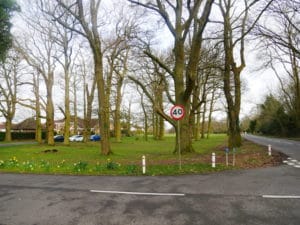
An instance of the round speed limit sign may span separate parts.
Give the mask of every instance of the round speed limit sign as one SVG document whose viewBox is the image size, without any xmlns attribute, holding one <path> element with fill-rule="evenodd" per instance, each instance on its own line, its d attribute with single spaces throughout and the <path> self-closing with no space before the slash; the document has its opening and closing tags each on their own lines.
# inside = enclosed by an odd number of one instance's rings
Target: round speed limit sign
<svg viewBox="0 0 300 225">
<path fill-rule="evenodd" d="M 175 120 L 181 120 L 184 116 L 185 114 L 184 107 L 180 105 L 175 105 L 171 108 L 170 113 L 171 117 Z"/>
</svg>

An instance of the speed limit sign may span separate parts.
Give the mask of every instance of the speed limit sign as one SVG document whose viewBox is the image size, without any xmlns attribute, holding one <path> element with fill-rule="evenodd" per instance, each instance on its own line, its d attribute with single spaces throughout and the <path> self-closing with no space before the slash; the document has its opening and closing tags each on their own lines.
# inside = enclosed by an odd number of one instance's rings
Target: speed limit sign
<svg viewBox="0 0 300 225">
<path fill-rule="evenodd" d="M 185 114 L 184 107 L 180 105 L 175 105 L 171 108 L 170 113 L 171 117 L 175 120 L 181 120 L 184 116 Z"/>
</svg>

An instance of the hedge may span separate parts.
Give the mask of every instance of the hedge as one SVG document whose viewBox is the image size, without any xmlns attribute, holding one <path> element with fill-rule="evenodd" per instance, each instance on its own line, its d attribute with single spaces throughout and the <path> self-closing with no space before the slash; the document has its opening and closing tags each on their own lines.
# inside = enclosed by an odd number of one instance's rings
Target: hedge
<svg viewBox="0 0 300 225">
<path fill-rule="evenodd" d="M 14 132 L 10 133 L 12 134 L 12 140 L 34 140 L 35 138 L 35 132 Z M 5 137 L 5 132 L 0 132 L 0 141 L 4 141 Z M 44 131 L 42 134 L 42 138 L 44 139 L 46 135 L 46 134 Z"/>
</svg>

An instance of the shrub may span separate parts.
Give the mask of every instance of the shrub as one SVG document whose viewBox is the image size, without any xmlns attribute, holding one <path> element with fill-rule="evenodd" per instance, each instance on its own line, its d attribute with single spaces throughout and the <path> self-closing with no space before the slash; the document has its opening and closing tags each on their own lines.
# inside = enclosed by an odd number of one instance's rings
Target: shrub
<svg viewBox="0 0 300 225">
<path fill-rule="evenodd" d="M 107 159 L 106 169 L 107 168 L 109 170 L 113 170 L 117 169 L 120 165 L 119 164 L 114 162 L 109 159 Z"/>
<path fill-rule="evenodd" d="M 80 172 L 86 170 L 88 165 L 88 163 L 86 162 L 79 161 L 78 163 L 74 163 L 74 169 L 76 172 Z"/>
</svg>

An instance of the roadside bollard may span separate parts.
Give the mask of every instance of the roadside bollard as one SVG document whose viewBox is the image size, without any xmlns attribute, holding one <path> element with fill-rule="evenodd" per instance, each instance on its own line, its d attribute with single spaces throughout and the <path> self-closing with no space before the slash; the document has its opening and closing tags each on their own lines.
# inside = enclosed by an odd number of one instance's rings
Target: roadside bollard
<svg viewBox="0 0 300 225">
<path fill-rule="evenodd" d="M 212 168 L 215 168 L 216 164 L 216 157 L 215 153 L 212 153 Z"/>
<path fill-rule="evenodd" d="M 268 155 L 271 156 L 272 154 L 272 149 L 271 145 L 268 145 Z"/>
<path fill-rule="evenodd" d="M 142 173 L 145 174 L 146 172 L 146 160 L 144 154 L 142 157 Z"/>
<path fill-rule="evenodd" d="M 227 147 L 225 148 L 226 158 L 226 165 L 227 167 L 229 163 L 228 158 L 229 148 Z"/>
</svg>

